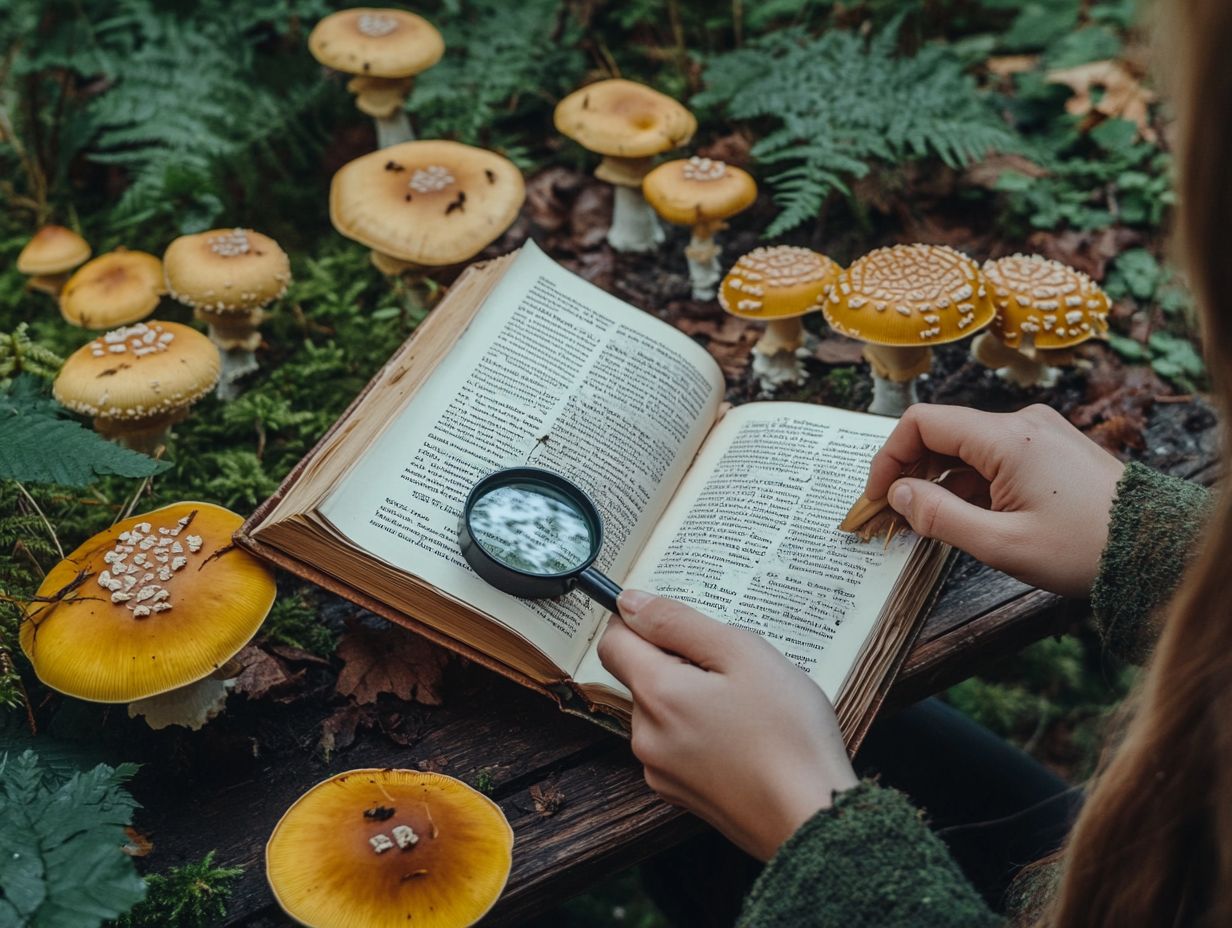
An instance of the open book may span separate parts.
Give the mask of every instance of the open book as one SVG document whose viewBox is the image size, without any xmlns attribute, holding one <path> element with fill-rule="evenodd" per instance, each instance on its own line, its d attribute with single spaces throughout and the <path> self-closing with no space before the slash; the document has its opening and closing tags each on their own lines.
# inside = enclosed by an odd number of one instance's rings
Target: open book
<svg viewBox="0 0 1232 928">
<path fill-rule="evenodd" d="M 631 695 L 599 662 L 595 649 L 609 616 L 577 590 L 557 600 L 520 600 L 490 587 L 469 569 L 458 547 L 458 521 L 466 494 L 481 477 L 500 468 L 527 463 L 562 473 L 592 495 L 605 521 L 605 542 L 595 566 L 625 587 L 655 591 L 767 638 L 832 697 L 849 746 L 858 741 L 916 630 L 947 563 L 948 548 L 906 534 L 887 546 L 861 543 L 835 528 L 863 488 L 869 461 L 895 423 L 889 419 L 789 401 L 753 403 L 724 411 L 725 380 L 715 360 L 688 336 L 568 272 L 529 243 L 520 252 L 469 269 L 321 442 L 245 525 L 236 539 L 248 548 L 576 708 L 628 719 Z"/>
</svg>

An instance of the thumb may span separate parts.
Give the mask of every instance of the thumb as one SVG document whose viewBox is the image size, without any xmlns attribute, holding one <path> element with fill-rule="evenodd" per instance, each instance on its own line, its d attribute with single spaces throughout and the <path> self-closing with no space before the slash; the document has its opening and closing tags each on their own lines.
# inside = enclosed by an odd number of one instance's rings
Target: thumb
<svg viewBox="0 0 1232 928">
<path fill-rule="evenodd" d="M 930 481 L 904 477 L 896 481 L 889 490 L 888 499 L 892 508 L 905 517 L 914 531 L 922 537 L 933 538 L 962 549 L 981 560 L 989 560 L 986 552 L 994 551 L 1005 534 L 1007 520 L 1014 518 L 1012 513 L 993 512 L 966 501 L 947 489 Z"/>
<path fill-rule="evenodd" d="M 736 635 L 736 630 L 699 612 L 683 603 L 637 590 L 624 590 L 618 599 L 621 616 L 629 627 L 641 637 L 663 650 L 671 652 L 707 670 L 720 669 L 735 646 L 732 640 Z"/>
</svg>

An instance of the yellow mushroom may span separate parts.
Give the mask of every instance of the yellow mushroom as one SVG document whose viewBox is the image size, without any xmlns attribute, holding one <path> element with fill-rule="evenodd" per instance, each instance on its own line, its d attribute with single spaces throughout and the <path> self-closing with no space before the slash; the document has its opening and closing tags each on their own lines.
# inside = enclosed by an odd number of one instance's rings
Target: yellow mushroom
<svg viewBox="0 0 1232 928">
<path fill-rule="evenodd" d="M 988 325 L 993 316 L 993 305 L 977 263 L 949 246 L 914 244 L 880 248 L 860 258 L 841 274 L 825 301 L 825 318 L 835 331 L 865 343 L 864 354 L 873 369 L 874 397 L 869 411 L 882 415 L 898 416 L 917 399 L 914 380 L 931 369 L 932 346 L 966 338 Z"/>
<path fill-rule="evenodd" d="M 378 149 L 415 139 L 404 105 L 415 76 L 436 64 L 444 53 L 444 43 L 440 34 L 426 19 L 405 10 L 380 8 L 354 8 L 333 13 L 320 20 L 311 32 L 308 42 L 310 52 L 323 66 L 353 76 L 347 86 L 356 96 L 357 109 L 376 120 Z"/>
<path fill-rule="evenodd" d="M 45 292 L 57 298 L 72 270 L 88 260 L 92 252 L 90 245 L 78 234 L 72 230 L 58 225 L 48 225 L 39 229 L 18 254 L 17 268 L 20 273 L 30 276 L 27 286 L 31 289 Z"/>
<path fill-rule="evenodd" d="M 714 242 L 715 233 L 726 226 L 726 220 L 750 207 L 757 198 L 757 185 L 747 172 L 718 160 L 694 156 L 689 158 L 665 162 L 648 173 L 643 181 L 642 188 L 646 201 L 660 217 L 673 224 L 691 226 L 692 236 L 686 251 L 694 300 L 714 299 L 721 272 L 718 258 L 720 250 Z"/>
<path fill-rule="evenodd" d="M 1073 363 L 1073 347 L 1091 338 L 1105 337 L 1110 302 L 1105 293 L 1085 274 L 1056 261 L 1037 255 L 1016 254 L 984 263 L 983 269 L 996 309 L 996 315 L 988 330 L 977 338 L 972 346 L 972 356 L 983 365 L 997 370 L 999 375 L 1020 386 L 1049 385 L 1055 381 L 1058 367 Z"/>
<path fill-rule="evenodd" d="M 220 371 L 219 352 L 204 335 L 187 325 L 152 320 L 109 331 L 78 349 L 65 361 L 52 387 L 56 399 L 67 408 L 93 417 L 94 427 L 100 434 L 140 451 L 153 454 L 165 440 L 171 426 L 187 417 L 189 408 L 214 387 Z"/>
<path fill-rule="evenodd" d="M 87 262 L 69 278 L 60 295 L 60 313 L 70 324 L 88 329 L 109 329 L 140 321 L 154 312 L 165 289 L 162 263 L 158 257 L 144 252 L 119 248 Z"/>
<path fill-rule="evenodd" d="M 313 928 L 464 928 L 477 922 L 499 898 L 510 873 L 513 833 L 498 805 L 457 779 L 439 774 L 395 769 L 359 769 L 336 775 L 313 787 L 290 807 L 275 828 L 266 848 L 266 877 L 279 904 L 294 920 Z"/>
<path fill-rule="evenodd" d="M 723 310 L 737 317 L 768 322 L 766 332 L 754 347 L 753 373 L 764 392 L 772 392 L 782 385 L 803 382 L 806 373 L 797 353 L 804 343 L 803 315 L 821 310 L 826 295 L 838 277 L 841 267 L 826 256 L 802 247 L 781 245 L 758 248 L 742 256 L 723 278 L 717 298 Z"/>
<path fill-rule="evenodd" d="M 607 239 L 615 250 L 625 252 L 649 252 L 664 240 L 664 234 L 641 192 L 642 182 L 651 169 L 653 157 L 687 144 L 698 126 L 691 112 L 672 98 L 639 83 L 621 79 L 609 79 L 586 85 L 563 98 L 554 111 L 554 122 L 557 130 L 590 151 L 604 156 L 594 175 L 615 186 L 613 216 Z"/>
<path fill-rule="evenodd" d="M 144 715 L 153 728 L 179 723 L 196 730 L 222 709 L 228 686 L 217 673 L 254 635 L 275 600 L 275 583 L 271 571 L 255 558 L 232 545 L 232 536 L 242 523 L 241 517 L 211 503 L 183 502 L 124 520 L 87 540 L 47 574 L 34 600 L 27 604 L 18 637 L 40 680 L 55 690 L 88 701 L 129 704 L 129 715 Z"/>
<path fill-rule="evenodd" d="M 239 393 L 238 380 L 257 369 L 255 351 L 261 341 L 259 326 L 264 318 L 263 307 L 284 294 L 291 280 L 290 259 L 275 240 L 261 233 L 249 229 L 236 228 L 214 230 L 176 238 L 164 253 L 163 264 L 168 291 L 177 300 L 194 308 L 196 318 L 208 324 L 210 339 L 221 350 L 222 366 L 217 393 L 221 399 L 232 399 Z"/>
</svg>

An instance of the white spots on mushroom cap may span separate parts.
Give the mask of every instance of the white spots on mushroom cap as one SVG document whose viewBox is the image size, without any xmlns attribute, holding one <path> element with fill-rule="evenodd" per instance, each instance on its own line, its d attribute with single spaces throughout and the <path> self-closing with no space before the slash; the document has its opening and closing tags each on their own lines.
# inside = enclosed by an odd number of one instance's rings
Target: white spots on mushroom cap
<svg viewBox="0 0 1232 928">
<path fill-rule="evenodd" d="M 1013 347 L 1022 333 L 1049 332 L 1060 338 L 1075 338 L 1096 328 L 1106 330 L 1107 298 L 1089 276 L 1060 262 L 1037 255 L 1016 254 L 985 263 L 983 271 L 996 292 L 999 304 L 1005 311 L 998 320 L 1001 337 Z M 1067 325 L 1057 325 L 1055 316 L 1045 315 L 1042 321 L 1032 312 L 1055 313 L 1064 307 L 1067 311 L 1063 317 Z"/>
<path fill-rule="evenodd" d="M 436 192 L 444 189 L 455 183 L 455 176 L 446 168 L 439 165 L 431 165 L 425 168 L 415 170 L 408 182 L 408 187 L 418 193 Z"/>
<path fill-rule="evenodd" d="M 787 287 L 824 280 L 830 273 L 832 267 L 823 256 L 809 249 L 795 246 L 769 246 L 757 248 L 741 257 L 729 273 L 745 280 L 766 280 L 771 287 Z M 755 292 L 755 288 L 746 285 L 742 288 L 747 292 Z"/>
<path fill-rule="evenodd" d="M 380 38 L 390 34 L 398 28 L 398 22 L 395 17 L 379 13 L 363 13 L 357 18 L 356 27 L 361 34 L 373 38 Z"/>
<path fill-rule="evenodd" d="M 175 539 L 191 520 L 191 516 L 184 516 L 175 523 L 154 528 L 150 522 L 144 521 L 119 534 L 111 550 L 104 553 L 103 560 L 110 567 L 101 571 L 96 578 L 97 585 L 109 592 L 111 603 L 124 604 L 137 619 L 172 609 L 171 592 L 165 584 L 174 581 L 174 576 L 188 565 L 189 557 L 182 555 L 171 558 L 164 549 L 184 551 L 182 545 Z M 185 539 L 191 554 L 199 554 L 204 544 L 200 535 L 188 535 Z M 151 556 L 161 563 L 161 567 L 150 563 Z"/>
<path fill-rule="evenodd" d="M 712 181 L 719 180 L 727 174 L 727 165 L 723 161 L 697 156 L 691 156 L 682 167 L 682 175 L 686 180 L 705 181 Z"/>
<path fill-rule="evenodd" d="M 210 251 L 222 257 L 233 257 L 247 254 L 252 250 L 247 231 L 241 228 L 236 228 L 231 231 L 208 237 L 206 241 Z"/>
<path fill-rule="evenodd" d="M 120 354 L 131 353 L 138 358 L 167 350 L 174 339 L 174 333 L 164 330 L 158 322 L 150 324 L 142 322 L 112 330 L 91 342 L 89 346 L 92 356 L 101 357 L 107 354 Z"/>
</svg>

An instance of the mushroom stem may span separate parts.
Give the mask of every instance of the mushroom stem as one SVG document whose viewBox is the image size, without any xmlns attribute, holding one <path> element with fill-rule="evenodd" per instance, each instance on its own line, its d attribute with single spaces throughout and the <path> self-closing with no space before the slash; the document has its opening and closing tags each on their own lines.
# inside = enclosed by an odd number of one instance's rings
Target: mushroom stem
<svg viewBox="0 0 1232 928">
<path fill-rule="evenodd" d="M 407 112 L 400 108 L 390 115 L 385 117 L 375 117 L 377 148 L 385 148 L 415 139 L 415 134 L 410 124 Z"/>
<path fill-rule="evenodd" d="M 1019 387 L 1028 388 L 1038 386 L 1048 387 L 1055 383 L 1059 370 L 1045 362 L 1048 352 L 1036 349 L 1031 356 L 1006 344 L 989 331 L 985 331 L 972 342 L 971 355 L 979 363 L 996 371 L 997 376 Z M 1057 359 L 1063 363 L 1073 355 L 1063 350 Z"/>
<path fill-rule="evenodd" d="M 612 221 L 608 236 L 608 242 L 615 251 L 630 253 L 644 253 L 653 251 L 665 240 L 665 234 L 653 210 L 645 200 L 640 189 L 616 184 L 615 189 Z"/>
<path fill-rule="evenodd" d="M 188 414 L 188 407 L 168 413 L 141 419 L 127 419 L 100 417 L 94 417 L 93 424 L 95 431 L 109 440 L 114 441 L 136 451 L 155 457 L 165 445 L 172 426 L 186 418 Z"/>
<path fill-rule="evenodd" d="M 702 302 L 715 299 L 717 286 L 722 276 L 719 260 L 720 249 L 714 241 L 714 235 L 724 223 L 705 222 L 694 225 L 689 245 L 685 249 L 689 271 L 693 298 Z"/>
<path fill-rule="evenodd" d="M 210 341 L 218 347 L 220 352 L 221 366 L 216 395 L 223 400 L 235 399 L 241 391 L 238 384 L 240 379 L 258 369 L 255 351 L 261 341 L 259 326 L 264 317 L 263 309 L 226 313 L 220 313 L 198 308 L 195 314 L 198 319 L 207 323 Z"/>
<path fill-rule="evenodd" d="M 770 320 L 762 338 L 754 345 L 752 371 L 762 393 L 772 394 L 781 386 L 802 384 L 807 376 L 798 352 L 804 343 L 804 329 L 801 317 Z"/>
<path fill-rule="evenodd" d="M 872 369 L 874 392 L 873 400 L 869 407 L 869 413 L 891 417 L 900 417 L 909 406 L 918 401 L 916 389 L 916 379 L 930 369 L 932 357 L 931 349 L 917 346 L 894 346 L 866 344 L 863 352 Z"/>
<path fill-rule="evenodd" d="M 181 725 L 192 730 L 198 730 L 223 711 L 228 693 L 235 683 L 234 679 L 221 679 L 216 676 L 207 676 L 201 680 L 168 692 L 132 702 L 128 706 L 128 714 L 131 719 L 142 715 L 150 727 L 157 730 L 173 725 Z"/>
</svg>

